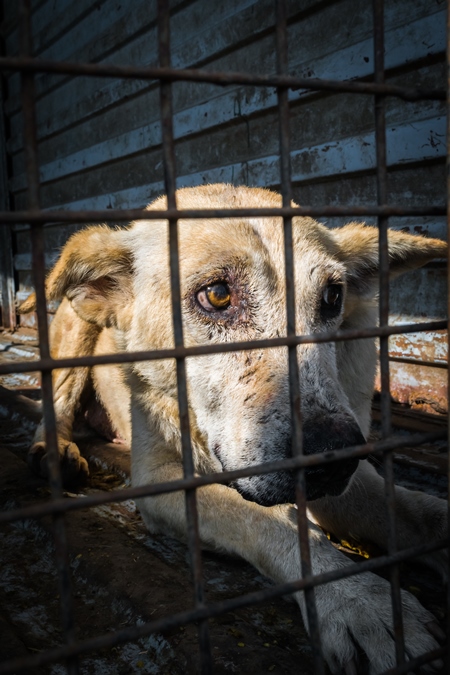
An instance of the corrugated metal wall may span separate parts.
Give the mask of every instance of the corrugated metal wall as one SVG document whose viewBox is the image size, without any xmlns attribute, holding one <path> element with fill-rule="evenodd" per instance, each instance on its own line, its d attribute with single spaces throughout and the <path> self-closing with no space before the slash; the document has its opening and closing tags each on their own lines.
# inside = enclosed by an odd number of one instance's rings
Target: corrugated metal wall
<svg viewBox="0 0 450 675">
<path fill-rule="evenodd" d="M 114 208 L 143 206 L 162 191 L 163 181 L 157 83 L 45 75 L 36 76 L 42 206 L 46 208 Z M 220 181 L 277 188 L 279 180 L 276 91 L 252 87 L 219 87 L 207 84 L 179 83 L 174 85 L 176 152 L 180 186 Z M 291 92 L 292 165 L 295 197 L 302 204 L 363 204 L 376 203 L 373 96 L 335 95 L 299 91 Z M 35 54 L 48 59 L 129 64 L 157 65 L 156 3 L 145 0 L 35 0 L 33 19 Z M 172 0 L 172 61 L 174 66 L 275 73 L 274 0 Z M 370 78 L 373 71 L 372 3 L 359 0 L 297 0 L 289 3 L 289 72 L 298 75 L 341 79 Z M 445 203 L 445 106 L 438 102 L 409 103 L 388 99 L 387 128 L 390 201 L 418 205 Z M 387 0 L 385 21 L 387 81 L 404 85 L 445 86 L 445 0 Z M 445 270 L 439 262 L 392 285 L 392 321 L 398 322 L 446 316 Z M 25 184 L 20 103 L 20 78 L 16 73 L 5 80 L 3 90 L 10 206 L 23 209 Z M 446 409 L 445 370 L 392 363 L 393 390 L 399 398 L 437 410 Z M 392 354 L 442 362 L 446 357 L 444 335 L 422 335 L 392 338 Z M 17 296 L 22 299 L 31 289 L 30 232 L 22 225 L 12 233 Z M 16 3 L 3 0 L 3 49 L 8 56 L 17 54 Z M 438 218 L 392 219 L 391 226 L 444 237 L 445 222 Z M 66 226 L 46 227 L 49 264 L 74 228 Z M 329 220 L 330 227 L 341 224 L 337 218 Z"/>
</svg>

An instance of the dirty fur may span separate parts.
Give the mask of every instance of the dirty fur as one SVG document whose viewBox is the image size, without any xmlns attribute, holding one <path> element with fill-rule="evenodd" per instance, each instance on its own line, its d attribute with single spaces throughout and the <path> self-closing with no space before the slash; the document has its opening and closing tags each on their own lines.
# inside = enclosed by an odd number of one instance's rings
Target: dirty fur
<svg viewBox="0 0 450 675">
<path fill-rule="evenodd" d="M 94 225 L 71 237 L 47 280 L 48 298 L 63 300 L 50 328 L 53 358 L 173 347 L 169 270 L 167 221 L 138 221 L 123 230 Z M 194 345 L 286 336 L 283 236 L 282 219 L 254 217 L 179 221 L 179 240 L 184 343 Z M 287 349 L 273 348 L 189 358 L 186 362 L 195 469 L 198 474 L 228 470 L 291 456 Z M 183 475 L 174 361 L 164 360 L 114 366 L 57 370 L 54 374 L 54 392 L 62 470 L 67 479 L 88 473 L 87 464 L 72 440 L 72 423 L 89 377 L 117 435 L 132 444 L 132 481 L 134 486 L 180 479 Z M 331 231 L 310 218 L 293 219 L 297 334 L 374 326 L 377 320 L 378 258 L 378 230 L 356 223 Z M 300 577 L 293 476 L 287 471 L 237 480 L 232 486 L 210 485 L 197 490 L 200 536 L 205 545 L 242 556 L 267 576 L 280 583 Z M 311 454 L 362 443 L 368 434 L 376 360 L 374 339 L 302 346 L 297 349 L 305 452 Z M 388 539 L 383 480 L 367 461 L 348 460 L 332 467 L 309 469 L 306 474 L 309 503 L 312 571 L 316 574 L 351 564 L 327 540 L 318 524 L 340 537 L 370 540 L 383 547 Z M 316 601 L 325 659 L 333 673 L 357 660 L 357 646 L 366 654 L 373 674 L 395 665 L 389 584 L 373 574 L 361 574 L 316 588 Z M 398 487 L 395 494 L 399 548 L 404 548 L 447 535 L 446 505 L 442 500 Z M 177 201 L 179 208 L 280 207 L 281 196 L 267 190 L 218 184 L 178 190 Z M 444 242 L 389 231 L 390 278 L 447 254 Z M 185 495 L 178 492 L 140 500 L 139 508 L 150 532 L 162 531 L 186 539 Z M 412 595 L 402 591 L 407 659 L 438 646 L 427 627 L 433 618 Z M 29 454 L 34 470 L 46 474 L 45 435 L 41 424 Z M 208 306 L 212 288 L 229 295 L 228 305 L 219 308 Z M 441 551 L 423 561 L 445 574 L 445 558 Z M 165 209 L 167 200 L 162 196 L 147 208 Z M 303 595 L 299 593 L 295 596 L 307 622 Z M 32 297 L 22 307 L 22 311 L 32 310 Z"/>
</svg>

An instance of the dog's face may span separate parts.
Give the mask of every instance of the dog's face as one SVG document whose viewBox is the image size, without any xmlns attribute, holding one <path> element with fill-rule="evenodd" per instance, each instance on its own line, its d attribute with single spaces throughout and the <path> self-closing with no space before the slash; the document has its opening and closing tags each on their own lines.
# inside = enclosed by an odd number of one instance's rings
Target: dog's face
<svg viewBox="0 0 450 675">
<path fill-rule="evenodd" d="M 286 335 L 286 308 L 283 224 L 280 218 L 251 218 L 179 222 L 179 241 L 184 340 L 190 345 L 272 338 Z M 227 470 L 292 456 L 292 448 L 287 347 L 212 355 L 186 359 L 192 424 L 215 465 Z M 97 261 L 97 269 L 114 264 L 113 271 L 98 271 L 95 279 L 76 281 L 75 254 L 66 254 L 72 277 L 63 286 L 77 311 L 85 318 L 118 328 L 124 348 L 133 351 L 173 346 L 168 253 L 168 230 L 166 222 L 138 222 L 126 231 L 97 230 L 97 248 L 110 248 L 103 261 Z M 377 253 L 377 230 L 355 225 L 334 232 L 307 218 L 294 219 L 294 254 L 297 334 L 312 334 L 344 327 L 362 327 L 376 323 Z M 303 449 L 306 455 L 363 443 L 368 426 L 375 365 L 373 340 L 339 344 L 308 345 L 297 348 L 303 430 Z M 139 383 L 140 401 L 150 417 L 173 414 L 177 386 L 173 362 L 141 362 L 132 367 Z M 217 185 L 178 191 L 178 207 L 186 208 L 281 206 L 280 196 L 264 190 Z M 265 505 L 294 501 L 294 476 L 288 472 L 239 479 L 234 485 L 245 497 Z M 357 459 L 306 471 L 308 499 L 339 494 L 346 488 L 357 465 Z M 411 268 L 443 252 L 441 243 L 396 233 L 392 248 L 393 272 Z M 165 208 L 165 199 L 160 199 L 149 208 Z"/>
</svg>

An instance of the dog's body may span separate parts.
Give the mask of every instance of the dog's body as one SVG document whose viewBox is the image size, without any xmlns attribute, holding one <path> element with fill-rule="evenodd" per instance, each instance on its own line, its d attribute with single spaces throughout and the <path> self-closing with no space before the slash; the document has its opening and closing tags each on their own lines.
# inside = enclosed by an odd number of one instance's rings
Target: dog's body
<svg viewBox="0 0 450 675">
<path fill-rule="evenodd" d="M 167 221 L 140 221 L 121 231 L 98 226 L 80 232 L 70 239 L 47 282 L 49 298 L 64 298 L 51 327 L 53 357 L 173 347 Z M 283 239 L 283 225 L 280 217 L 179 222 L 179 240 L 184 339 L 186 345 L 276 337 L 286 334 Z M 287 349 L 271 349 L 203 356 L 186 360 L 195 469 L 200 474 L 233 469 L 291 455 Z M 182 478 L 175 367 L 173 360 L 138 362 L 124 369 L 114 366 L 56 371 L 54 390 L 62 468 L 66 476 L 87 472 L 87 465 L 72 442 L 73 418 L 90 376 L 116 435 L 132 443 L 132 479 L 134 486 Z M 306 217 L 294 220 L 295 280 L 298 334 L 310 334 L 339 328 L 363 328 L 376 324 L 378 230 L 354 224 L 333 232 Z M 300 569 L 292 474 L 280 473 L 237 480 L 232 487 L 214 484 L 197 490 L 200 536 L 206 545 L 240 555 L 277 582 L 299 578 Z M 361 443 L 368 434 L 376 358 L 374 340 L 350 341 L 298 347 L 305 452 L 309 454 Z M 363 574 L 316 588 L 316 598 L 325 658 L 334 672 L 356 657 L 354 639 L 367 654 L 374 674 L 395 664 L 389 584 L 373 574 Z M 306 471 L 311 518 L 338 537 L 371 540 L 383 547 L 388 539 L 383 480 L 367 461 L 350 460 Z M 396 498 L 399 547 L 404 548 L 447 534 L 445 502 L 397 487 Z M 265 190 L 214 185 L 181 190 L 177 194 L 179 208 L 196 208 L 281 206 L 280 196 Z M 149 529 L 186 537 L 184 495 L 178 492 L 140 500 L 139 507 Z M 444 243 L 394 232 L 390 236 L 391 276 L 409 270 L 446 253 Z M 406 651 L 409 658 L 437 646 L 426 625 L 433 619 L 408 592 L 403 594 Z M 350 564 L 314 523 L 309 525 L 313 573 L 318 573 Z M 29 458 L 37 470 L 45 471 L 44 429 L 39 427 Z M 441 552 L 424 561 L 444 573 L 446 561 Z M 165 209 L 165 198 L 159 198 L 148 209 Z M 296 594 L 304 616 L 303 595 Z"/>
</svg>

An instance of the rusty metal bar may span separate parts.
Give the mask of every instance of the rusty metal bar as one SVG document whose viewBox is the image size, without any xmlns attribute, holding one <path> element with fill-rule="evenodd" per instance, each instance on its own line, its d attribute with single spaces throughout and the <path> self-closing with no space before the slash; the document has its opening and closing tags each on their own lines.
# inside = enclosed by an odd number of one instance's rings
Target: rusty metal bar
<svg viewBox="0 0 450 675">
<path fill-rule="evenodd" d="M 381 95 L 375 95 L 375 119 L 377 199 L 379 205 L 387 204 L 387 175 L 385 97 Z M 380 287 L 379 307 L 380 327 L 388 326 L 389 322 L 389 261 L 388 238 L 388 217 L 378 216 L 379 238 L 379 265 Z M 381 432 L 383 438 L 387 438 L 392 432 L 391 413 L 389 359 L 389 336 L 381 336 L 379 353 L 381 388 Z M 402 607 L 398 566 L 392 566 L 389 570 L 391 589 L 396 658 L 397 667 L 405 663 L 405 654 Z M 397 549 L 395 510 L 395 491 L 392 453 L 386 453 L 383 459 L 383 470 L 385 481 L 385 491 L 388 522 L 388 555 L 394 555 Z M 374 82 L 383 85 L 385 80 L 384 49 L 384 0 L 373 0 L 374 46 Z"/>
<path fill-rule="evenodd" d="M 448 362 L 443 362 L 429 361 L 404 357 L 390 356 L 389 354 L 389 361 L 394 362 L 420 366 L 444 369 L 448 369 Z"/>
<path fill-rule="evenodd" d="M 377 169 L 376 170 L 378 205 L 386 204 L 387 198 L 386 138 L 385 131 L 385 97 L 375 96 L 375 128 Z M 387 225 L 389 219 L 385 216 L 378 216 L 379 240 L 379 276 L 380 280 L 379 295 L 379 314 L 381 327 L 387 326 L 389 322 L 389 259 Z M 382 335 L 380 342 L 381 398 L 382 422 L 382 436 L 388 436 L 391 431 L 391 421 L 389 367 L 388 337 Z M 374 45 L 375 81 L 379 83 L 384 81 L 384 0 L 373 0 L 374 12 Z"/>
<path fill-rule="evenodd" d="M 24 137 L 28 208 L 31 210 L 40 209 L 38 148 L 35 115 L 34 73 L 22 72 L 22 103 L 24 123 Z M 53 515 L 53 530 L 56 562 L 60 594 L 60 602 L 63 636 L 68 647 L 74 643 L 75 637 L 73 600 L 71 589 L 69 560 L 64 518 L 62 514 L 55 511 Z M 54 500 L 62 498 L 62 485 L 56 429 L 56 421 L 53 400 L 52 375 L 51 371 L 43 371 L 41 384 L 45 429 L 46 453 L 51 495 Z M 45 289 L 44 232 L 42 224 L 36 224 L 31 230 L 31 238 L 34 281 L 37 303 L 38 334 L 41 358 L 46 359 L 50 358 L 49 339 Z M 29 57 L 32 53 L 31 0 L 21 0 L 19 7 L 20 35 L 20 54 Z M 69 675 L 78 675 L 78 657 L 69 657 L 66 664 Z"/>
<path fill-rule="evenodd" d="M 20 361 L 13 363 L 0 364 L 0 375 L 12 373 L 34 372 L 39 371 L 43 372 L 54 369 L 72 367 L 86 367 L 96 365 L 103 365 L 141 361 L 196 356 L 237 351 L 310 344 L 317 344 L 350 340 L 429 331 L 445 330 L 447 326 L 447 320 L 441 320 L 414 324 L 394 325 L 357 330 L 341 330 L 309 335 L 299 335 L 248 341 L 199 345 L 195 346 L 133 352 L 123 352 L 105 355 L 61 358 L 62 359 L 42 358 L 37 361 Z"/>
<path fill-rule="evenodd" d="M 122 643 L 141 638 L 156 632 L 160 632 L 186 624 L 210 618 L 248 606 L 254 605 L 286 595 L 366 572 L 373 572 L 427 553 L 446 547 L 446 540 L 441 541 L 404 550 L 392 556 L 387 555 L 356 563 L 327 572 L 253 592 L 216 603 L 212 603 L 205 607 L 178 613 L 149 623 L 124 629 L 94 638 L 69 646 L 59 647 L 31 656 L 22 657 L 0 664 L 0 675 L 6 675 L 28 669 L 29 671 L 47 663 L 59 661 L 69 656 L 85 654 L 103 649 L 110 649 Z M 443 655 L 445 648 L 441 648 L 417 658 L 417 663 L 426 663 Z M 393 669 L 392 675 L 406 671 Z M 414 667 L 416 659 L 405 664 Z"/>
<path fill-rule="evenodd" d="M 416 207 L 396 205 L 368 205 L 366 206 L 306 206 L 271 208 L 266 207 L 235 209 L 170 209 L 165 210 L 143 209 L 119 209 L 75 211 L 52 210 L 20 211 L 0 211 L 0 225 L 44 223 L 55 224 L 63 223 L 128 222 L 135 220 L 164 220 L 173 218 L 184 219 L 225 218 L 295 216 L 328 217 L 335 216 L 339 217 L 390 216 L 404 217 L 423 216 L 445 216 L 447 212 L 447 206 Z"/>
<path fill-rule="evenodd" d="M 288 88 L 279 86 L 277 90 L 279 126 L 280 166 L 280 177 L 282 200 L 282 207 L 290 208 L 292 200 L 290 149 L 290 118 Z M 288 348 L 289 395 L 292 441 L 292 457 L 303 457 L 303 440 L 299 372 L 297 357 L 297 345 L 292 344 Z M 296 336 L 295 276 L 292 216 L 283 216 L 286 301 L 287 336 Z M 295 498 L 297 506 L 297 524 L 302 578 L 312 575 L 307 513 L 305 471 L 299 468 L 296 472 Z M 314 588 L 304 590 L 308 629 L 311 641 L 314 668 L 316 675 L 324 675 L 324 665 Z M 276 0 L 276 39 L 277 73 L 280 77 L 288 74 L 288 53 L 286 0 Z"/>
<path fill-rule="evenodd" d="M 400 87 L 395 85 L 381 85 L 370 82 L 332 80 L 315 78 L 303 78 L 286 75 L 264 75 L 196 69 L 178 69 L 167 67 L 121 66 L 112 64 L 96 63 L 59 62 L 43 59 L 8 57 L 0 57 L 0 70 L 34 73 L 46 72 L 79 76 L 110 77 L 114 78 L 169 81 L 187 81 L 209 83 L 223 86 L 232 84 L 271 87 L 286 87 L 290 89 L 310 89 L 315 91 L 344 92 L 359 94 L 376 94 L 399 97 L 407 101 L 428 100 L 446 100 L 446 93 L 445 89 L 435 89 Z"/>
<path fill-rule="evenodd" d="M 447 76 L 447 147 L 446 170 L 447 208 L 450 209 L 450 6 L 447 2 L 447 49 L 446 54 Z M 450 672 L 450 584 L 447 585 L 447 647 L 445 655 L 446 667 L 446 672 Z M 448 323 L 447 330 L 448 348 L 448 358 L 450 358 L 450 275 L 449 264 L 447 261 L 447 309 Z M 447 442 L 448 454 L 447 480 L 448 490 L 447 501 L 448 505 L 447 512 L 447 519 L 450 524 L 450 424 L 448 430 Z M 450 244 L 450 210 L 447 211 L 447 240 Z M 449 369 L 447 381 L 447 395 L 450 395 L 450 369 Z M 450 554 L 449 556 L 448 572 L 450 576 Z M 450 261 L 450 251 L 448 254 L 448 261 Z"/>
<path fill-rule="evenodd" d="M 1 309 L 1 325 L 8 329 L 14 329 L 16 325 L 14 268 L 12 249 L 12 227 L 5 227 L 0 229 L 0 279 Z M 3 112 L 5 100 L 4 81 L 0 76 L 0 138 L 5 140 L 4 146 L 0 149 L 0 209 L 5 210 L 9 207 L 8 176 L 6 150 L 6 135 L 5 121 Z M 4 41 L 0 38 L 0 51 L 2 51 L 4 46 Z"/>
<path fill-rule="evenodd" d="M 172 82 L 160 80 L 160 99 L 165 188 L 168 208 L 176 210 L 176 171 L 173 127 Z M 194 587 L 194 601 L 196 610 L 205 607 L 201 546 L 195 488 L 185 489 L 187 533 Z M 189 480 L 194 477 L 194 464 L 190 428 L 186 368 L 185 356 L 180 356 L 176 358 L 177 390 L 184 478 Z M 183 333 L 178 241 L 178 221 L 176 217 L 169 219 L 169 242 L 172 313 L 175 347 L 183 347 Z M 161 67 L 170 68 L 171 59 L 170 50 L 170 8 L 167 0 L 158 0 L 158 40 L 159 58 Z M 201 667 L 202 675 L 209 675 L 212 671 L 212 656 L 208 620 L 204 619 L 199 622 L 198 629 Z"/>
<path fill-rule="evenodd" d="M 1 321 L 0 325 L 8 329 L 14 329 L 17 322 L 16 318 L 15 297 L 14 268 L 12 249 L 12 243 L 11 226 L 4 228 L 0 228 L 0 269 Z M 6 181 L 0 181 L 0 199 L 2 199 L 2 193 L 6 196 Z M 0 165 L 0 178 L 1 180 L 2 168 Z"/>
</svg>

